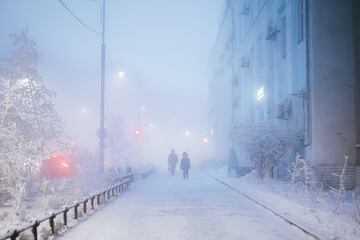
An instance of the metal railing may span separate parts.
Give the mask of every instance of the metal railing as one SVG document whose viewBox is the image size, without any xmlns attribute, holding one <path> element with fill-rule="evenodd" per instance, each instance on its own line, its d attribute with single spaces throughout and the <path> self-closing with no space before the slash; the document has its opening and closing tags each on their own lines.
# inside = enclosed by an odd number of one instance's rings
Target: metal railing
<svg viewBox="0 0 360 240">
<path fill-rule="evenodd" d="M 156 168 L 154 167 L 152 168 L 151 168 L 141 171 L 137 171 L 133 173 L 125 175 L 123 176 L 125 177 L 132 178 L 130 179 L 134 180 L 134 178 L 139 176 L 143 179 L 145 178 L 156 171 Z M 115 182 L 117 182 L 122 178 L 115 178 Z"/>
<path fill-rule="evenodd" d="M 150 169 L 146 171 L 145 171 L 141 174 L 142 178 L 145 178 L 156 171 L 156 168 L 155 167 Z"/>
<path fill-rule="evenodd" d="M 88 214 L 88 203 L 91 210 L 94 210 L 96 206 L 100 206 L 104 202 L 118 195 L 122 192 L 127 190 L 134 178 L 134 174 L 128 174 L 118 179 L 116 183 L 112 186 L 97 193 L 85 198 L 81 201 L 76 202 L 71 205 L 67 206 L 60 210 L 54 212 L 48 216 L 32 221 L 27 225 L 20 228 L 9 230 L 4 236 L 0 236 L 0 240 L 5 240 L 7 239 L 16 240 L 23 232 L 31 230 L 32 235 L 34 240 L 38 240 L 38 228 L 41 223 L 48 222 L 50 227 L 51 235 L 56 235 L 55 223 L 55 219 L 60 216 L 62 220 L 64 227 L 68 227 L 69 219 L 68 219 L 70 211 L 73 211 L 73 219 L 76 220 L 81 217 L 79 210 L 84 214 Z"/>
<path fill-rule="evenodd" d="M 138 173 L 134 173 L 134 176 L 139 176 L 144 179 L 145 178 L 156 171 L 156 170 L 155 166 L 154 168 L 151 168 L 144 171 Z"/>
</svg>

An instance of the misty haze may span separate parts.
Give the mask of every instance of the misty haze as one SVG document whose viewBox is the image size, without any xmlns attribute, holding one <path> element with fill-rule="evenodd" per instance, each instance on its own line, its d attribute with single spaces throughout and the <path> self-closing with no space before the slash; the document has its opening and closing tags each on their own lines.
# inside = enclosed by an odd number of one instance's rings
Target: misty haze
<svg viewBox="0 0 360 240">
<path fill-rule="evenodd" d="M 70 0 L 0 0 L 0 240 L 60 239 L 64 240 L 93 239 L 135 240 L 146 239 L 187 239 L 202 240 L 275 239 L 337 239 L 354 240 L 360 237 L 360 2 L 356 0 Z"/>
</svg>

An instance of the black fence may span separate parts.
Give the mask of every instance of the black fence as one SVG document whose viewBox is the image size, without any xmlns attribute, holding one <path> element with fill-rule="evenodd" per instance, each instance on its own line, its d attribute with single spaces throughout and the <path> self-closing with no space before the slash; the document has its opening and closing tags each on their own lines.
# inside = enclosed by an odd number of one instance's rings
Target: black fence
<svg viewBox="0 0 360 240">
<path fill-rule="evenodd" d="M 133 178 L 138 178 L 138 177 L 143 179 L 145 178 L 156 171 L 156 169 L 154 166 L 153 168 L 149 168 L 144 170 L 139 170 L 134 172 L 130 174 L 132 179 L 133 180 L 135 179 Z M 116 178 L 115 181 L 115 182 L 119 181 L 120 178 Z"/>
<path fill-rule="evenodd" d="M 27 225 L 17 229 L 9 230 L 4 236 L 0 236 L 0 240 L 4 240 L 8 239 L 15 240 L 23 233 L 30 230 L 34 240 L 38 240 L 38 229 L 41 223 L 47 223 L 50 228 L 50 235 L 55 235 L 56 231 L 55 226 L 55 219 L 60 219 L 60 220 L 64 227 L 68 227 L 69 217 L 75 220 L 79 219 L 82 214 L 86 214 L 89 212 L 89 208 L 92 210 L 114 197 L 127 190 L 134 178 L 134 174 L 128 174 L 118 179 L 117 180 L 114 185 L 106 189 L 88 197 L 71 205 L 65 207 L 61 210 L 57 211 L 46 217 L 32 221 Z"/>
<path fill-rule="evenodd" d="M 140 173 L 134 173 L 134 176 L 141 176 L 141 178 L 145 178 L 156 171 L 156 168 L 151 168 L 147 170 Z"/>
</svg>

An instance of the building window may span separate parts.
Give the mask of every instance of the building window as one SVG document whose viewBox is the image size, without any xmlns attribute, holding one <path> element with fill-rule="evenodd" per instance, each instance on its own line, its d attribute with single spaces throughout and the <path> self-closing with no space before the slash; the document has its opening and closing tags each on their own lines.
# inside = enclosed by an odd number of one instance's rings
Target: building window
<svg viewBox="0 0 360 240">
<path fill-rule="evenodd" d="M 263 99 L 265 95 L 265 91 L 263 86 L 261 87 L 257 90 L 256 95 L 257 100 L 259 100 Z"/>
<path fill-rule="evenodd" d="M 304 37 L 304 4 L 304 0 L 296 0 L 296 5 L 297 23 L 297 42 L 299 43 L 303 41 Z"/>
<path fill-rule="evenodd" d="M 233 109 L 237 109 L 239 106 L 239 99 L 237 98 L 233 100 Z"/>
<path fill-rule="evenodd" d="M 232 80 L 232 85 L 233 87 L 237 87 L 239 84 L 239 80 L 235 75 Z"/>
<path fill-rule="evenodd" d="M 286 50 L 287 47 L 286 42 L 286 17 L 282 17 L 281 20 L 281 50 L 282 58 L 286 58 L 286 53 L 287 55 Z"/>
</svg>

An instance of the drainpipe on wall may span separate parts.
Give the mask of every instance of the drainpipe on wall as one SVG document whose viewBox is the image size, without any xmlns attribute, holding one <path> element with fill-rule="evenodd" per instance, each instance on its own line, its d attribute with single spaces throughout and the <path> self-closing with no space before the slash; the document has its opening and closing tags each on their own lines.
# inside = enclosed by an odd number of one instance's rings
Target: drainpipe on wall
<svg viewBox="0 0 360 240">
<path fill-rule="evenodd" d="M 233 107 L 234 101 L 234 88 L 233 84 L 234 78 L 234 42 L 235 38 L 234 23 L 234 9 L 233 2 L 229 1 L 229 8 L 231 16 L 231 76 L 230 87 L 231 91 L 230 96 L 230 107 L 231 105 L 230 113 L 230 135 L 230 144 L 229 148 L 232 148 L 233 146 L 233 139 L 232 134 L 234 122 L 234 105 Z"/>
<path fill-rule="evenodd" d="M 305 134 L 304 143 L 305 147 L 310 146 L 311 144 L 311 108 L 310 103 L 311 99 L 310 78 L 310 28 L 309 20 L 310 14 L 309 15 L 310 9 L 310 0 L 305 0 L 305 20 L 306 42 L 305 46 L 306 50 L 306 82 L 305 97 L 304 95 L 305 101 Z"/>
</svg>

